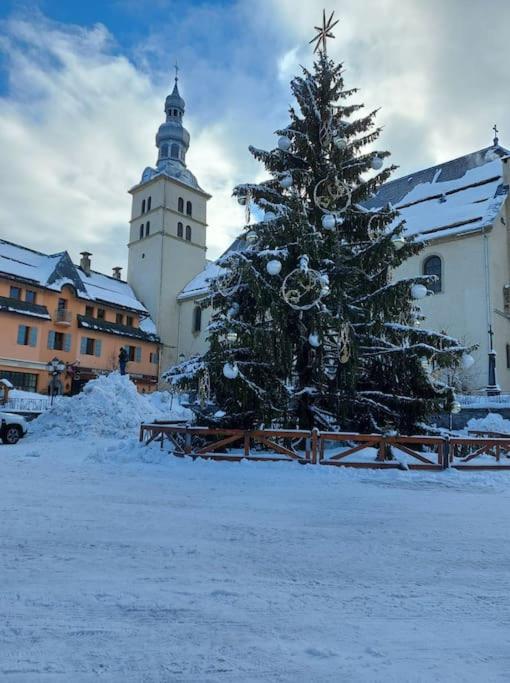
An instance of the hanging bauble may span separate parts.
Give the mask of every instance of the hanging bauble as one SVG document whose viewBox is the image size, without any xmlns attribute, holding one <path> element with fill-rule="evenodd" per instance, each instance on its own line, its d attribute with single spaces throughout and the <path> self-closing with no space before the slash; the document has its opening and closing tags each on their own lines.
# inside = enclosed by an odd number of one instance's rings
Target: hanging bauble
<svg viewBox="0 0 510 683">
<path fill-rule="evenodd" d="M 319 336 L 315 333 L 311 333 L 308 337 L 308 341 L 311 347 L 318 348 L 320 345 L 320 341 Z"/>
<path fill-rule="evenodd" d="M 398 251 L 403 248 L 406 244 L 406 240 L 402 237 L 399 236 L 392 239 L 392 243 L 395 250 Z"/>
<path fill-rule="evenodd" d="M 227 314 L 227 318 L 231 318 L 236 316 L 239 311 L 239 304 L 235 303 L 228 309 Z"/>
<path fill-rule="evenodd" d="M 287 189 L 291 187 L 293 183 L 293 179 L 290 173 L 287 173 L 280 178 L 280 186 L 285 189 Z"/>
<path fill-rule="evenodd" d="M 465 353 L 462 355 L 461 362 L 462 368 L 466 370 L 472 367 L 475 362 L 474 358 L 471 354 Z"/>
<path fill-rule="evenodd" d="M 321 297 L 323 297 L 329 295 L 331 290 L 329 289 L 331 288 L 327 285 L 323 285 L 320 291 Z"/>
<path fill-rule="evenodd" d="M 238 335 L 236 332 L 232 331 L 231 331 L 227 333 L 226 338 L 229 343 L 235 343 L 238 339 Z"/>
<path fill-rule="evenodd" d="M 427 295 L 427 288 L 422 284 L 416 283 L 418 284 L 414 284 L 411 288 L 411 294 L 412 298 L 417 300 L 425 298 Z"/>
<path fill-rule="evenodd" d="M 450 405 L 450 407 L 449 412 L 453 414 L 458 414 L 462 409 L 462 407 L 460 403 L 456 400 L 454 400 Z"/>
<path fill-rule="evenodd" d="M 238 377 L 239 371 L 238 367 L 235 363 L 233 364 L 229 363 L 225 363 L 223 367 L 223 375 L 228 379 L 235 379 Z"/>
<path fill-rule="evenodd" d="M 264 214 L 264 221 L 266 221 L 266 222 L 274 220 L 276 218 L 276 214 L 275 213 L 270 211 L 266 211 Z"/>
<path fill-rule="evenodd" d="M 383 165 L 383 158 L 380 157 L 376 155 L 371 160 L 370 164 L 372 169 L 377 171 L 381 169 Z"/>
<path fill-rule="evenodd" d="M 240 205 L 245 206 L 247 201 L 245 196 L 238 196 L 237 200 Z"/>
<path fill-rule="evenodd" d="M 321 298 L 325 295 L 324 288 L 321 281 L 321 274 L 313 269 L 309 268 L 308 262 L 309 262 L 308 256 L 304 255 L 299 258 L 299 267 L 290 272 L 285 278 L 281 287 L 281 292 L 285 302 L 295 310 L 307 310 L 319 305 Z"/>
<path fill-rule="evenodd" d="M 340 151 L 344 151 L 347 147 L 347 142 L 344 138 L 339 135 L 336 135 L 333 139 L 333 143 Z"/>
<path fill-rule="evenodd" d="M 269 261 L 266 265 L 266 269 L 269 275 L 275 276 L 278 275 L 281 271 L 282 267 L 282 263 L 278 260 L 274 259 Z"/>
<path fill-rule="evenodd" d="M 334 215 L 332 214 L 324 214 L 322 218 L 322 227 L 326 230 L 334 230 L 336 225 L 336 219 Z"/>
<path fill-rule="evenodd" d="M 285 136 L 283 136 L 278 139 L 278 148 L 283 151 L 287 151 L 289 150 L 291 146 L 291 142 L 289 138 Z"/>
<path fill-rule="evenodd" d="M 251 231 L 246 234 L 246 240 L 248 244 L 252 245 L 256 243 L 258 238 L 257 234 L 253 231 Z"/>
</svg>

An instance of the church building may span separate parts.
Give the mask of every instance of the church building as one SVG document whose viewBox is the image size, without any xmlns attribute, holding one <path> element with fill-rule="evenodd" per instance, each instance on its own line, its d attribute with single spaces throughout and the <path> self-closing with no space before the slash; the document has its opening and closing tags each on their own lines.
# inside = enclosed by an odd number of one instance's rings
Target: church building
<svg viewBox="0 0 510 683">
<path fill-rule="evenodd" d="M 469 346 L 477 345 L 474 365 L 457 373 L 457 384 L 465 392 L 483 391 L 492 394 L 510 391 L 510 221 L 508 201 L 510 181 L 510 152 L 501 146 L 496 136 L 491 146 L 386 183 L 367 206 L 368 210 L 392 205 L 406 222 L 406 235 L 424 243 L 422 252 L 406 261 L 395 274 L 395 278 L 434 274 L 437 278 L 425 299 L 418 302 L 424 315 L 423 326 L 450 334 Z M 219 272 L 219 266 L 206 259 L 206 208 L 210 195 L 201 188 L 196 178 L 185 164 L 190 137 L 183 125 L 185 103 L 180 95 L 176 78 L 174 89 L 165 102 L 166 119 L 156 134 L 157 166 L 145 168 L 140 183 L 131 188 L 132 202 L 129 245 L 128 282 L 149 311 L 162 343 L 160 371 L 165 370 L 180 359 L 202 353 L 207 348 L 207 327 L 211 311 L 201 310 L 200 303 L 208 293 L 209 282 Z M 243 248 L 242 240 L 237 240 L 230 248 Z"/>
</svg>

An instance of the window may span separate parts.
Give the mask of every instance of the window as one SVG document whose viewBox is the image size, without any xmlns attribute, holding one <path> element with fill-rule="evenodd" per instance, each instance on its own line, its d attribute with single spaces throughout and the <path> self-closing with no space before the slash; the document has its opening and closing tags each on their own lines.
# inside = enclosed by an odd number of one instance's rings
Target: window
<svg viewBox="0 0 510 683">
<path fill-rule="evenodd" d="M 197 305 L 194 309 L 193 313 L 192 332 L 197 333 L 201 331 L 202 321 L 202 309 L 198 306 Z"/>
<path fill-rule="evenodd" d="M 36 292 L 32 290 L 26 290 L 25 295 L 25 301 L 28 303 L 35 304 L 36 302 Z"/>
<path fill-rule="evenodd" d="M 147 200 L 147 211 L 150 211 L 151 209 L 151 196 L 149 196 Z"/>
<path fill-rule="evenodd" d="M 67 300 L 63 298 L 59 298 L 58 300 L 58 304 L 57 309 L 60 310 L 67 310 Z"/>
<path fill-rule="evenodd" d="M 192 235 L 191 227 L 188 224 L 186 227 L 186 239 L 187 241 L 191 241 Z"/>
<path fill-rule="evenodd" d="M 126 346 L 126 351 L 128 355 L 128 361 L 133 362 L 141 362 L 141 347 L 130 346 Z"/>
<path fill-rule="evenodd" d="M 85 310 L 85 316 L 92 317 L 94 317 L 94 307 L 89 305 L 86 305 Z"/>
<path fill-rule="evenodd" d="M 142 201 L 141 214 L 143 214 L 145 213 L 146 205 L 146 201 L 144 198 Z"/>
<path fill-rule="evenodd" d="M 2 378 L 6 379 L 11 382 L 16 389 L 34 392 L 37 392 L 37 374 L 28 373 L 14 372 L 2 370 Z"/>
<path fill-rule="evenodd" d="M 116 323 L 122 325 L 124 321 L 124 317 L 123 314 L 119 313 L 116 313 Z"/>
<path fill-rule="evenodd" d="M 436 279 L 432 282 L 427 285 L 429 289 L 435 293 L 438 293 L 442 291 L 442 265 L 441 260 L 439 256 L 430 256 L 424 261 L 423 266 L 423 275 L 435 275 Z"/>
<path fill-rule="evenodd" d="M 102 344 L 101 340 L 86 337 L 82 337 L 80 344 L 80 353 L 83 355 L 89 355 L 99 357 L 101 354 L 101 348 Z"/>
<path fill-rule="evenodd" d="M 12 286 L 10 288 L 10 298 L 15 299 L 21 300 L 22 295 L 22 291 L 20 287 Z"/>
<path fill-rule="evenodd" d="M 70 352 L 71 348 L 71 334 L 65 334 L 60 332 L 48 331 L 48 349 L 53 350 L 58 350 L 68 352 Z"/>
<path fill-rule="evenodd" d="M 179 159 L 179 146 L 175 143 L 174 142 L 171 146 L 171 158 L 175 159 Z"/>
<path fill-rule="evenodd" d="M 133 327 L 133 316 L 126 316 L 126 325 L 130 327 Z"/>
<path fill-rule="evenodd" d="M 183 230 L 184 230 L 182 222 L 178 222 L 177 227 L 177 234 L 179 238 L 183 238 L 184 234 Z"/>
<path fill-rule="evenodd" d="M 97 311 L 97 319 L 104 320 L 105 318 L 105 309 L 98 308 Z"/>
<path fill-rule="evenodd" d="M 149 236 L 150 232 L 150 221 L 147 221 L 145 231 L 145 235 L 146 237 Z"/>
<path fill-rule="evenodd" d="M 30 327 L 25 325 L 19 325 L 18 330 L 17 340 L 17 344 L 27 346 L 35 347 L 37 344 L 37 339 L 38 329 L 34 327 Z"/>
<path fill-rule="evenodd" d="M 159 353 L 157 352 L 150 352 L 150 363 L 154 364 L 158 364 L 159 360 Z"/>
<path fill-rule="evenodd" d="M 184 213 L 184 201 L 182 197 L 179 197 L 178 200 L 178 211 L 182 213 Z"/>
<path fill-rule="evenodd" d="M 510 286 L 506 284 L 503 288 L 503 297 L 504 311 L 506 314 L 510 314 Z"/>
<path fill-rule="evenodd" d="M 166 143 L 161 146 L 160 153 L 161 158 L 167 158 L 168 156 L 168 143 L 167 145 Z"/>
<path fill-rule="evenodd" d="M 139 229 L 139 239 L 143 239 L 144 235 L 144 224 L 142 223 Z"/>
<path fill-rule="evenodd" d="M 186 214 L 189 216 L 193 215 L 192 214 L 192 205 L 191 201 L 187 201 L 186 206 Z"/>
</svg>

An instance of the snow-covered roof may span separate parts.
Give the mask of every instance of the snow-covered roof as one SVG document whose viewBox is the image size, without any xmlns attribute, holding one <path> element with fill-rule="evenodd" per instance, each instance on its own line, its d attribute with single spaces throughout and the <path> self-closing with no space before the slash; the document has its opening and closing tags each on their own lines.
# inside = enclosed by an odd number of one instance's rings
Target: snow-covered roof
<svg viewBox="0 0 510 683">
<path fill-rule="evenodd" d="M 209 290 L 209 281 L 218 276 L 222 269 L 216 262 L 208 261 L 207 260 L 205 268 L 190 281 L 181 291 L 178 296 L 178 300 L 182 300 L 196 297 L 207 294 Z"/>
<path fill-rule="evenodd" d="M 42 287 L 56 291 L 60 291 L 65 284 L 72 285 L 80 298 L 95 301 L 125 308 L 142 313 L 147 313 L 147 309 L 138 299 L 128 283 L 117 278 L 93 271 L 88 275 L 78 266 L 73 264 L 68 252 L 63 252 L 49 255 L 0 239 L 0 275 L 29 282 Z"/>
<path fill-rule="evenodd" d="M 510 151 L 498 145 L 486 148 L 444 163 L 398 178 L 383 185 L 375 197 L 363 204 L 369 210 L 381 209 L 389 204 L 401 214 L 397 221 L 406 220 L 406 235 L 429 241 L 477 230 L 493 223 L 509 193 L 509 187 L 504 183 L 502 158 L 509 156 Z M 217 276 L 221 269 L 218 263 L 208 262 L 204 270 L 193 278 L 179 294 L 178 299 L 183 300 L 207 294 L 209 281 Z M 237 238 L 225 253 L 242 249 L 245 245 L 243 238 Z"/>
<path fill-rule="evenodd" d="M 499 146 L 493 146 L 403 177 L 389 182 L 382 186 L 374 198 L 365 203 L 366 207 L 373 210 L 383 208 L 389 204 L 400 212 L 400 219 L 406 220 L 406 234 L 429 240 L 448 237 L 456 234 L 470 232 L 492 224 L 508 194 L 509 190 L 503 179 L 502 157 L 507 156 L 509 151 Z"/>
</svg>

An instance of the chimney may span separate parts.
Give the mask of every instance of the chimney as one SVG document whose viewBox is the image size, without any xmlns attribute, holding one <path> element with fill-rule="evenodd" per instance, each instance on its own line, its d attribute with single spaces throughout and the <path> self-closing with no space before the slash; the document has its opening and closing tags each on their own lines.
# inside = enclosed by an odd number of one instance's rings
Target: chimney
<svg viewBox="0 0 510 683">
<path fill-rule="evenodd" d="M 121 279 L 121 273 L 122 267 L 120 267 L 116 266 L 118 267 L 113 267 L 113 277 L 119 280 Z"/>
<path fill-rule="evenodd" d="M 91 272 L 91 263 L 90 256 L 92 255 L 90 252 L 84 251 L 82 253 L 81 251 L 80 267 L 84 273 L 88 276 L 90 276 Z"/>
</svg>

